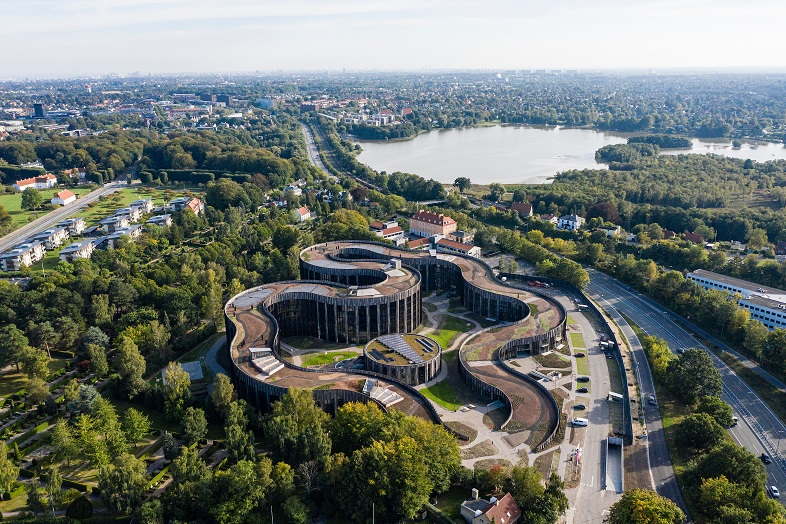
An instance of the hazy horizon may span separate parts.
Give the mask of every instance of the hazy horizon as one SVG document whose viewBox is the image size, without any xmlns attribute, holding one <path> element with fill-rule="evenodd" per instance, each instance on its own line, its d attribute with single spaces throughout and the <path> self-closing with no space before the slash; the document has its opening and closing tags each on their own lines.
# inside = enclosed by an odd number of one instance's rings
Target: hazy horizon
<svg viewBox="0 0 786 524">
<path fill-rule="evenodd" d="M 747 4 L 725 0 L 644 0 L 633 5 L 619 0 L 600 0 L 590 5 L 576 0 L 516 2 L 512 0 L 486 2 L 431 0 L 402 0 L 394 2 L 350 0 L 334 1 L 297 0 L 285 3 L 247 0 L 226 0 L 218 6 L 206 0 L 76 0 L 65 2 L 50 0 L 7 0 L 4 4 L 5 48 L 14 51 L 0 55 L 0 78 L 49 78 L 91 76 L 111 74 L 205 74 L 266 72 L 488 70 L 535 69 L 624 70 L 699 70 L 783 71 L 786 63 L 780 52 L 783 42 L 780 23 L 786 16 L 786 4 L 770 0 Z"/>
</svg>

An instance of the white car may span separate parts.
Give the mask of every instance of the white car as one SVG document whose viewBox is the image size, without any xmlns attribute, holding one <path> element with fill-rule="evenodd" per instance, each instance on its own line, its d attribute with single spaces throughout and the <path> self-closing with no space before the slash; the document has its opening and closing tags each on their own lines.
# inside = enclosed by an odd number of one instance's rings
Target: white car
<svg viewBox="0 0 786 524">
<path fill-rule="evenodd" d="M 771 486 L 770 486 L 768 490 L 770 494 L 773 498 L 780 498 L 780 493 L 777 487 L 773 485 Z"/>
<path fill-rule="evenodd" d="M 574 418 L 572 421 L 572 425 L 578 427 L 584 427 L 588 426 L 589 422 L 588 419 L 584 418 Z"/>
</svg>

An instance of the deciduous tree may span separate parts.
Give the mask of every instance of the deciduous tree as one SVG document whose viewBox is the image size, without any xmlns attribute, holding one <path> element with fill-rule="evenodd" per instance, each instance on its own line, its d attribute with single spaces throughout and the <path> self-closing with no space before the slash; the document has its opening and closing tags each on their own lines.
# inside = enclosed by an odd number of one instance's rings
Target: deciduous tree
<svg viewBox="0 0 786 524">
<path fill-rule="evenodd" d="M 685 522 L 685 515 L 679 507 L 671 500 L 661 496 L 653 491 L 641 489 L 634 489 L 625 492 L 621 499 L 612 506 L 607 520 L 608 524 L 672 524 Z"/>
</svg>

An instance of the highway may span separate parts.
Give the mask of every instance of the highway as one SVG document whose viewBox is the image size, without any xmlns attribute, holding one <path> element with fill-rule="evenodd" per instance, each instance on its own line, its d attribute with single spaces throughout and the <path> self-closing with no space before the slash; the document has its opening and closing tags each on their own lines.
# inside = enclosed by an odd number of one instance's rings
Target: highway
<svg viewBox="0 0 786 524">
<path fill-rule="evenodd" d="M 653 391 L 649 369 L 641 347 L 631 329 L 620 315 L 624 314 L 639 326 L 645 333 L 667 340 L 671 351 L 698 347 L 706 350 L 723 378 L 723 397 L 732 407 L 739 419 L 739 424 L 729 430 L 735 440 L 757 456 L 766 453 L 773 458 L 773 463 L 767 466 L 767 485 L 777 485 L 782 492 L 786 485 L 786 462 L 782 457 L 786 449 L 786 427 L 780 420 L 744 381 L 740 378 L 718 357 L 672 319 L 673 314 L 642 295 L 630 289 L 611 277 L 594 270 L 589 270 L 591 279 L 587 292 L 598 303 L 619 323 L 632 345 L 643 389 L 646 395 Z M 650 457 L 653 475 L 660 493 L 673 499 L 673 489 L 667 481 L 668 471 L 658 466 L 668 462 L 668 455 L 664 457 L 653 433 L 660 432 L 657 410 L 648 408 L 646 412 L 650 442 Z"/>
<path fill-rule="evenodd" d="M 27 224 L 0 238 L 0 252 L 4 251 L 18 244 L 39 232 L 43 231 L 57 223 L 67 218 L 92 202 L 119 189 L 125 185 L 124 183 L 115 181 L 104 185 L 78 199 L 74 202 L 65 206 L 60 207 L 41 217 Z"/>
<path fill-rule="evenodd" d="M 322 171 L 325 175 L 332 176 L 323 163 L 311 132 L 306 124 L 301 123 L 302 130 L 305 138 L 307 149 L 307 153 L 312 164 Z"/>
</svg>

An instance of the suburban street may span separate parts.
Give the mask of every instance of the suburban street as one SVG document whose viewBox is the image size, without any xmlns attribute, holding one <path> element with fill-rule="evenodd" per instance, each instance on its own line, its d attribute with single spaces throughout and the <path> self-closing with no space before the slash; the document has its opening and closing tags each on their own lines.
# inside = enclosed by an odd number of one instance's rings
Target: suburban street
<svg viewBox="0 0 786 524">
<path fill-rule="evenodd" d="M 20 243 L 29 237 L 52 226 L 57 223 L 67 218 L 92 202 L 96 201 L 101 197 L 110 194 L 126 184 L 116 181 L 104 185 L 78 199 L 70 204 L 57 208 L 49 213 L 31 222 L 0 238 L 0 252 L 4 251 Z"/>
<path fill-rule="evenodd" d="M 697 347 L 707 350 L 713 362 L 720 372 L 723 380 L 723 397 L 732 407 L 740 423 L 729 430 L 734 439 L 757 456 L 765 452 L 773 458 L 773 463 L 767 466 L 767 484 L 776 486 L 782 490 L 786 485 L 786 463 L 781 456 L 786 448 L 786 428 L 780 420 L 746 383 L 733 372 L 721 359 L 711 352 L 698 340 L 672 319 L 673 314 L 603 273 L 590 270 L 591 281 L 587 292 L 618 322 L 633 345 L 642 385 L 647 395 L 653 391 L 645 356 L 638 341 L 632 335 L 632 330 L 618 313 L 623 313 L 639 326 L 644 332 L 667 341 L 672 351 Z M 655 409 L 648 409 L 647 416 L 650 444 L 650 455 L 653 473 L 659 492 L 671 498 L 673 490 L 662 486 L 667 477 L 667 472 L 657 466 L 664 462 L 663 450 L 658 442 L 657 433 L 661 430 Z"/>
</svg>

